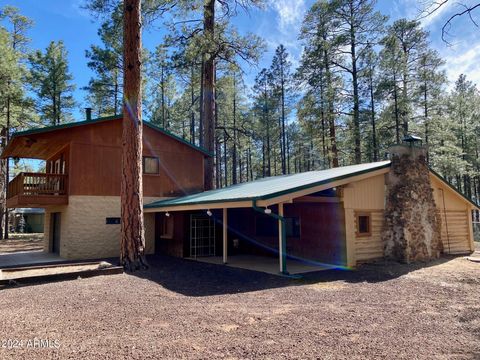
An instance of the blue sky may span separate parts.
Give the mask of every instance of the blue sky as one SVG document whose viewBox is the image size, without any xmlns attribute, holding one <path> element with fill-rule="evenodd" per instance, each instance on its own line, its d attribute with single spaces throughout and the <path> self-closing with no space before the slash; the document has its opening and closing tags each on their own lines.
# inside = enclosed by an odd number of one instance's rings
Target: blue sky
<svg viewBox="0 0 480 360">
<path fill-rule="evenodd" d="M 90 14 L 80 7 L 85 0 L 10 0 L 0 2 L 18 7 L 23 14 L 33 19 L 36 24 L 29 34 L 32 40 L 31 47 L 44 49 L 51 40 L 63 40 L 69 53 L 70 68 L 77 86 L 75 96 L 80 106 L 74 115 L 78 118 L 83 116 L 82 108 L 88 105 L 84 102 L 85 94 L 81 88 L 87 84 L 91 75 L 84 52 L 92 43 L 98 43 L 97 29 L 99 24 L 94 22 Z M 313 0 L 269 0 L 266 9 L 249 11 L 249 15 L 241 12 L 234 22 L 241 32 L 253 32 L 266 40 L 267 50 L 257 67 L 245 67 L 247 85 L 251 85 L 256 74 L 262 67 L 268 67 L 275 49 L 280 43 L 284 44 L 292 56 L 293 65 L 298 64 L 302 49 L 297 38 L 303 17 Z M 465 73 L 469 79 L 480 85 L 480 30 L 465 17 L 456 21 L 451 32 L 450 47 L 441 41 L 441 28 L 446 19 L 459 5 L 454 1 L 450 1 L 444 8 L 422 21 L 425 27 L 430 33 L 430 41 L 447 62 L 446 69 L 449 79 L 453 82 L 461 73 Z M 428 0 L 378 0 L 377 9 L 390 17 L 392 21 L 401 17 L 413 18 L 418 15 L 423 2 Z M 149 29 L 144 32 L 144 43 L 149 48 L 153 48 L 162 38 L 162 30 Z M 468 4 L 470 0 L 463 1 Z"/>
</svg>

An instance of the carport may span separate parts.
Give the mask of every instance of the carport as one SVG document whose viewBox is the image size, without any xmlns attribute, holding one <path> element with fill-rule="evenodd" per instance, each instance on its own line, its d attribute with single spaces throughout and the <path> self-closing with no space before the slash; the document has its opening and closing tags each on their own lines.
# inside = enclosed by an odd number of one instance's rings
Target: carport
<svg viewBox="0 0 480 360">
<path fill-rule="evenodd" d="M 263 255 L 259 248 L 272 249 L 278 261 L 277 267 L 281 274 L 288 274 L 288 264 L 309 266 L 321 268 L 347 268 L 348 246 L 346 239 L 345 211 L 343 207 L 343 187 L 349 183 L 386 173 L 390 162 L 386 161 L 304 173 L 271 177 L 218 189 L 166 200 L 158 201 L 144 206 L 145 213 L 157 213 L 156 238 L 161 238 L 172 244 L 185 240 L 187 231 L 180 231 L 178 227 L 189 227 L 190 239 L 194 233 L 203 238 L 221 238 L 221 262 L 227 264 L 231 255 L 234 237 L 241 237 L 241 241 L 256 245 L 251 258 L 244 262 L 246 267 L 249 261 L 261 261 Z M 206 262 L 215 262 L 215 244 L 212 251 L 203 252 Z M 192 252 L 178 250 L 182 245 L 178 244 L 175 256 L 191 257 Z M 210 217 L 212 224 L 220 224 L 221 234 L 216 235 L 215 225 L 206 225 Z M 196 221 L 195 214 L 199 214 L 200 221 Z M 287 237 L 293 239 L 287 243 Z M 272 225 L 277 228 L 273 232 Z M 177 220 L 183 216 L 183 221 Z"/>
</svg>

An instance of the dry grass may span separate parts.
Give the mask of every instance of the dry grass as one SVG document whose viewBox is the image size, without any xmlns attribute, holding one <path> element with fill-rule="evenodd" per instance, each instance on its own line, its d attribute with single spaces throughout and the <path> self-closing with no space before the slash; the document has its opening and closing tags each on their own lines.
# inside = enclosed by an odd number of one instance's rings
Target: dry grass
<svg viewBox="0 0 480 360">
<path fill-rule="evenodd" d="M 390 264 L 386 266 L 368 265 L 355 272 L 319 272 L 299 281 L 227 267 L 165 257 L 150 258 L 151 270 L 132 275 L 124 274 L 4 289 L 0 291 L 2 325 L 0 329 L 0 339 L 43 339 L 58 340 L 60 348 L 28 348 L 0 349 L 0 358 L 21 359 L 71 358 L 96 359 L 218 358 L 233 359 L 258 358 L 281 359 L 413 359 L 480 359 L 480 265 L 461 258 L 441 259 L 426 266 Z"/>
<path fill-rule="evenodd" d="M 23 251 L 43 250 L 43 243 L 44 233 L 23 234 L 17 233 L 13 233 L 9 235 L 9 239 L 5 240 L 0 240 L 0 253 L 11 253 Z"/>
</svg>

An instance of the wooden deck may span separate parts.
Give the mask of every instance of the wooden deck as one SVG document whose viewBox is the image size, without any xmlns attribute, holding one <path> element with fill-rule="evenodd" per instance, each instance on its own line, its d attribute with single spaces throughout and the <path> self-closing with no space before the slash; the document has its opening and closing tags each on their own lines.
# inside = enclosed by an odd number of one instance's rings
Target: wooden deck
<svg viewBox="0 0 480 360">
<path fill-rule="evenodd" d="M 15 177 L 8 185 L 7 196 L 7 207 L 11 208 L 20 207 L 42 207 L 50 205 L 64 205 L 68 204 L 68 196 L 67 192 L 68 186 L 68 175 L 60 174 L 34 173 L 22 172 Z"/>
</svg>

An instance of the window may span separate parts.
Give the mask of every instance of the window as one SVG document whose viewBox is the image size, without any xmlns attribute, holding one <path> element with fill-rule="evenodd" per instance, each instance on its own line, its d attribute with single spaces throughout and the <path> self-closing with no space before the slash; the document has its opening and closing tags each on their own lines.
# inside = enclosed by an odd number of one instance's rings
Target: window
<svg viewBox="0 0 480 360">
<path fill-rule="evenodd" d="M 143 173 L 146 174 L 159 174 L 159 159 L 156 157 L 143 157 Z"/>
<path fill-rule="evenodd" d="M 371 234 L 371 218 L 370 214 L 366 213 L 360 213 L 362 214 L 357 214 L 357 235 L 360 236 L 370 236 Z"/>
<path fill-rule="evenodd" d="M 121 219 L 118 217 L 107 217 L 106 220 L 106 224 L 109 225 L 121 224 Z"/>
</svg>

